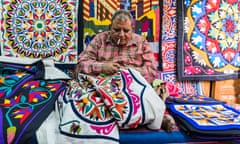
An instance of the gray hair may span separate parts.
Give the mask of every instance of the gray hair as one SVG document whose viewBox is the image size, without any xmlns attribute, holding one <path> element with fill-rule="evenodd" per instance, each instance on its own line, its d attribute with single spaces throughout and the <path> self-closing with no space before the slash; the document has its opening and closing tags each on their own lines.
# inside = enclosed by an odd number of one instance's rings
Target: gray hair
<svg viewBox="0 0 240 144">
<path fill-rule="evenodd" d="M 120 21 L 125 21 L 129 19 L 132 23 L 133 19 L 133 17 L 129 11 L 122 9 L 118 10 L 113 14 L 111 21 L 117 20 Z"/>
</svg>

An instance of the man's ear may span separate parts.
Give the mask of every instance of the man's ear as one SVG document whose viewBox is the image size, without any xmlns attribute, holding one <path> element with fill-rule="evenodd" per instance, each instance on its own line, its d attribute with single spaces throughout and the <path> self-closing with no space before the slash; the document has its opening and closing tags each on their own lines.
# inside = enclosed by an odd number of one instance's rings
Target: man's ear
<svg viewBox="0 0 240 144">
<path fill-rule="evenodd" d="M 136 30 L 135 29 L 135 26 L 132 22 L 132 26 L 130 27 L 132 27 L 132 31 Z"/>
</svg>

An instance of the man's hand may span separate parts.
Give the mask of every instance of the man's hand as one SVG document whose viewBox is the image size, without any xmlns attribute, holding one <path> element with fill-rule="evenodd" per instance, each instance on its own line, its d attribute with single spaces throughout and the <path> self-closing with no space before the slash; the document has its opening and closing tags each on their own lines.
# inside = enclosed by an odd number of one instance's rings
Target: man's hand
<svg viewBox="0 0 240 144">
<path fill-rule="evenodd" d="M 102 69 L 102 73 L 107 74 L 113 74 L 119 71 L 120 65 L 118 63 L 108 62 L 109 63 L 104 63 Z"/>
</svg>

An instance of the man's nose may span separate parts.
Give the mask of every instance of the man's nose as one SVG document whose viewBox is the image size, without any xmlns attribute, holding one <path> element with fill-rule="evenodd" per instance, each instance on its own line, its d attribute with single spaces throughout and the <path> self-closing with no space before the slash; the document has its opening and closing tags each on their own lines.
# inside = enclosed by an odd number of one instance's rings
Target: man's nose
<svg viewBox="0 0 240 144">
<path fill-rule="evenodd" d="M 123 36 L 124 34 L 124 30 L 121 30 L 120 32 L 120 36 Z"/>
</svg>

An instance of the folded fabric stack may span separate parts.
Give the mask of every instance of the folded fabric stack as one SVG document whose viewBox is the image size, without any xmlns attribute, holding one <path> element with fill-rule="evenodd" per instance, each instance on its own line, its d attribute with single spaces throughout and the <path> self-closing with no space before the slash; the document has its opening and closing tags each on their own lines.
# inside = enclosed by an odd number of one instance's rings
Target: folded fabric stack
<svg viewBox="0 0 240 144">
<path fill-rule="evenodd" d="M 225 140 L 240 139 L 240 111 L 230 106 L 223 102 L 216 100 L 212 98 L 200 95 L 180 95 L 175 97 L 169 97 L 166 102 L 169 110 L 172 114 L 177 122 L 180 128 L 187 134 L 193 137 L 202 139 L 215 140 Z"/>
</svg>

